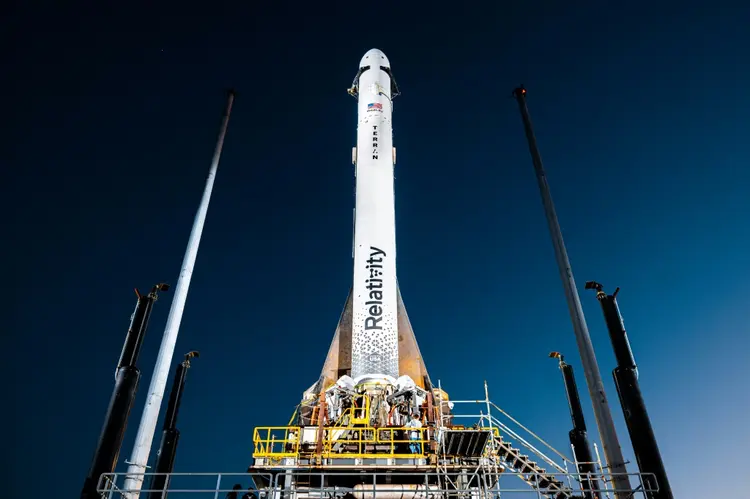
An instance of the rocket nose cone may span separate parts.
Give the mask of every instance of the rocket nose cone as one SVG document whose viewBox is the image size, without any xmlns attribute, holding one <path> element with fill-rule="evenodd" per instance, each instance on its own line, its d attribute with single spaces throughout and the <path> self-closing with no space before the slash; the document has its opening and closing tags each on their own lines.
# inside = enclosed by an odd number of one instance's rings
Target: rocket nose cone
<svg viewBox="0 0 750 499">
<path fill-rule="evenodd" d="M 360 67 L 369 66 L 367 65 L 376 66 L 376 65 L 385 67 L 390 68 L 390 64 L 388 59 L 382 51 L 378 49 L 371 49 L 363 56 L 360 62 Z"/>
</svg>

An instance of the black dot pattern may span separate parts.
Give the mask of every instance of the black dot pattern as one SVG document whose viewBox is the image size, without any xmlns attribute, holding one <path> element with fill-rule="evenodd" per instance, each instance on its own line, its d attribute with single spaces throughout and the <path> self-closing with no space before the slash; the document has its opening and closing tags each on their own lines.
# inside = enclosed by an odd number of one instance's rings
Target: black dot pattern
<svg viewBox="0 0 750 499">
<path fill-rule="evenodd" d="M 361 311 L 354 311 L 352 342 L 352 378 L 367 374 L 378 374 L 392 376 L 396 379 L 399 375 L 398 364 L 398 333 L 396 316 L 395 312 L 384 312 L 381 330 L 364 330 L 364 323 L 368 313 Z"/>
</svg>

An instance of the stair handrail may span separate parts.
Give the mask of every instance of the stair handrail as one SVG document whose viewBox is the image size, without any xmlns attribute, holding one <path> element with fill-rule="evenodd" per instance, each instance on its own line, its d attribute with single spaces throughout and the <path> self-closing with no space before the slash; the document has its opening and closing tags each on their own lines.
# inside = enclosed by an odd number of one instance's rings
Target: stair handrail
<svg viewBox="0 0 750 499">
<path fill-rule="evenodd" d="M 535 438 L 550 450 L 559 456 L 564 461 L 575 465 L 575 462 L 553 447 L 543 439 L 518 421 L 505 411 L 493 402 L 489 404 L 496 409 L 517 425 Z M 530 444 L 526 444 L 537 453 L 538 451 Z M 507 428 L 507 426 L 502 423 L 493 416 L 491 417 Z M 518 438 L 524 442 L 527 442 L 519 436 Z M 562 473 L 566 471 L 561 469 Z"/>
<path fill-rule="evenodd" d="M 480 410 L 480 415 L 472 417 L 478 417 L 481 420 L 488 418 L 508 435 L 520 441 L 522 445 L 562 473 L 566 473 L 565 469 L 563 468 L 507 425 L 491 414 L 489 415 L 482 414 Z M 516 424 L 526 431 L 566 462 L 574 462 L 512 417 L 505 411 L 500 408 L 493 402 L 489 402 L 490 405 L 498 410 Z M 486 404 L 486 400 L 457 400 L 453 404 L 468 403 Z M 454 414 L 454 417 L 471 417 L 473 415 Z"/>
<path fill-rule="evenodd" d="M 559 465 L 554 461 L 515 432 L 506 425 L 493 417 L 496 425 L 508 433 L 512 437 L 520 441 L 528 450 L 542 458 L 542 460 L 562 473 L 567 473 L 566 470 Z"/>
</svg>

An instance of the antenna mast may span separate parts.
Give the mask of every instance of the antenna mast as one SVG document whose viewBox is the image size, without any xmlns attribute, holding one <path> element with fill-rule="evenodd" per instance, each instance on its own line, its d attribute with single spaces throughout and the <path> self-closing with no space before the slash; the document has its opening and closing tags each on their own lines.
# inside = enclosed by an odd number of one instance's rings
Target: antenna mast
<svg viewBox="0 0 750 499">
<path fill-rule="evenodd" d="M 518 102 L 548 224 L 571 318 L 583 367 L 606 460 L 612 474 L 616 499 L 628 499 L 631 495 L 631 488 L 621 449 L 604 389 L 603 383 L 575 283 L 570 262 L 567 253 L 538 148 L 526 102 L 526 89 L 522 86 L 515 89 L 513 94 Z"/>
<path fill-rule="evenodd" d="M 175 290 L 175 294 L 168 317 L 154 372 L 149 388 L 146 403 L 136 438 L 132 456 L 129 465 L 123 491 L 128 499 L 137 499 L 140 493 L 159 415 L 160 408 L 164 394 L 181 321 L 207 212 L 235 94 L 234 90 L 229 90 L 227 102 L 211 166 L 208 174 L 202 199 L 198 209 L 189 239 L 180 274 Z"/>
</svg>

